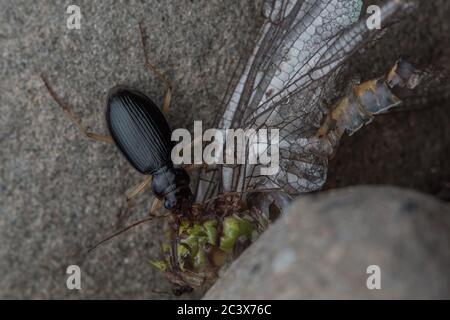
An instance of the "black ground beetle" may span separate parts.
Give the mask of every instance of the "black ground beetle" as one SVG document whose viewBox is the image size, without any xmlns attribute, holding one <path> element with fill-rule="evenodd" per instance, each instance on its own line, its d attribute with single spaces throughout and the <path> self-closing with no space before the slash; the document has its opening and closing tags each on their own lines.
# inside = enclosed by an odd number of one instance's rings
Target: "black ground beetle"
<svg viewBox="0 0 450 320">
<path fill-rule="evenodd" d="M 116 145 L 134 168 L 143 174 L 152 175 L 152 189 L 156 197 L 164 200 L 164 207 L 177 215 L 188 212 L 193 202 L 193 196 L 189 184 L 189 176 L 183 168 L 174 168 L 171 158 L 171 153 L 173 146 L 171 139 L 171 130 L 164 115 L 152 100 L 142 93 L 133 89 L 122 86 L 118 86 L 110 90 L 107 101 L 106 119 L 109 130 Z"/>
<path fill-rule="evenodd" d="M 188 215 L 191 211 L 194 198 L 189 185 L 190 179 L 186 170 L 182 168 L 175 168 L 171 159 L 171 153 L 173 146 L 171 139 L 172 132 L 163 112 L 167 112 L 170 103 L 171 91 L 171 84 L 149 61 L 146 49 L 142 22 L 139 26 L 146 66 L 159 78 L 165 83 L 166 89 L 162 111 L 157 106 L 151 99 L 144 94 L 134 89 L 123 86 L 116 86 L 109 91 L 106 110 L 106 120 L 111 136 L 102 135 L 91 132 L 81 124 L 81 120 L 73 112 L 69 105 L 60 99 L 44 76 L 41 77 L 49 93 L 82 133 L 88 138 L 98 141 L 115 144 L 134 168 L 141 173 L 147 176 L 146 180 L 134 188 L 127 195 L 127 202 L 142 192 L 150 182 L 156 198 L 163 201 L 164 207 L 179 218 Z M 159 200 L 157 205 L 155 201 L 151 211 L 151 215 L 159 205 Z"/>
</svg>

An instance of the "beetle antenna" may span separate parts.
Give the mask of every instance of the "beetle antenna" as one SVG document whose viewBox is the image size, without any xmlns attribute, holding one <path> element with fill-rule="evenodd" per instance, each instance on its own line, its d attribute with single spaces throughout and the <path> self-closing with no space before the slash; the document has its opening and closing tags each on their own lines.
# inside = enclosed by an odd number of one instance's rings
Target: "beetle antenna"
<svg viewBox="0 0 450 320">
<path fill-rule="evenodd" d="M 100 241 L 89 247 L 88 248 L 88 253 L 94 250 L 101 245 L 110 240 L 127 231 L 134 228 L 135 227 L 142 224 L 158 218 L 162 218 L 167 217 L 167 215 L 164 215 L 160 216 L 154 216 L 143 219 L 133 223 L 116 232 L 109 236 L 108 236 Z"/>
</svg>

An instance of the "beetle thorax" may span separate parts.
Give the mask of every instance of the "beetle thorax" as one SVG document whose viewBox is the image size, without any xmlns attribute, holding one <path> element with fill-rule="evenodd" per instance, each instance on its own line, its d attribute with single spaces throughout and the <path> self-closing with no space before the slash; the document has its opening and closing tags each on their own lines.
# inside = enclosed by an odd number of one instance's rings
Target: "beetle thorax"
<svg viewBox="0 0 450 320">
<path fill-rule="evenodd" d="M 160 199 L 164 199 L 164 207 L 169 210 L 175 213 L 184 214 L 190 209 L 193 200 L 193 196 L 189 186 L 190 181 L 189 176 L 185 170 L 180 168 L 175 168 L 170 165 L 161 168 L 153 173 L 152 188 L 155 195 Z"/>
</svg>

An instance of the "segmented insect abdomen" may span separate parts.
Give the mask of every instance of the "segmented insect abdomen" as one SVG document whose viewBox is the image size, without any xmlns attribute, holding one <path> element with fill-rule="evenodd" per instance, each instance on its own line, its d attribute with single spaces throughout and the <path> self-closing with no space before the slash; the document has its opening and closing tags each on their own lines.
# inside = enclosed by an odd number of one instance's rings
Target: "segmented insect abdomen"
<svg viewBox="0 0 450 320">
<path fill-rule="evenodd" d="M 410 64 L 401 58 L 386 76 L 376 79 L 367 81 L 361 84 L 352 86 L 349 94 L 341 99 L 330 112 L 315 135 L 326 142 L 322 147 L 321 152 L 330 155 L 332 154 L 340 139 L 344 133 L 351 135 L 357 131 L 363 126 L 371 122 L 375 116 L 401 104 L 403 102 L 391 91 L 395 87 L 405 87 L 412 89 L 420 83 L 421 73 Z"/>
<path fill-rule="evenodd" d="M 163 114 L 150 98 L 135 90 L 122 87 L 117 87 L 112 89 L 108 97 L 106 116 L 107 123 L 112 136 L 118 147 L 135 169 L 144 174 L 150 174 L 162 167 L 172 164 L 171 157 L 172 144 L 171 139 L 171 130 Z"/>
</svg>

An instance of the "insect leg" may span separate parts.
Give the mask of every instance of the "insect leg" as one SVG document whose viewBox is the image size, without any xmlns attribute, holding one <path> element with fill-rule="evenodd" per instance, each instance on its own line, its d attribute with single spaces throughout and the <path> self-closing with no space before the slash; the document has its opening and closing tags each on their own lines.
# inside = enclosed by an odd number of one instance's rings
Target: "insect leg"
<svg viewBox="0 0 450 320">
<path fill-rule="evenodd" d="M 151 216 L 135 222 L 129 225 L 107 237 L 96 243 L 88 248 L 88 252 L 90 252 L 106 242 L 127 231 L 142 224 L 153 220 L 157 218 L 164 218 L 168 216 L 168 214 L 160 216 Z"/>
<path fill-rule="evenodd" d="M 155 198 L 152 203 L 152 205 L 149 213 L 151 217 L 152 216 L 157 216 L 156 214 L 157 210 L 161 207 L 162 201 L 159 199 Z"/>
<path fill-rule="evenodd" d="M 135 186 L 126 191 L 125 196 L 125 204 L 123 204 L 120 211 L 118 215 L 116 226 L 121 226 L 130 215 L 130 211 L 134 206 L 133 200 L 143 193 L 146 187 L 150 184 L 152 180 L 152 176 L 146 176 L 145 179 Z"/>
<path fill-rule="evenodd" d="M 147 177 L 145 180 L 131 189 L 126 193 L 126 201 L 125 208 L 119 215 L 117 224 L 119 227 L 122 223 L 129 215 L 130 210 L 135 206 L 132 200 L 139 196 L 145 189 L 145 187 L 149 185 L 152 180 L 152 177 Z M 155 198 L 152 203 L 152 205 L 149 214 L 156 217 L 156 211 L 160 208 L 162 203 L 159 199 Z"/>
<path fill-rule="evenodd" d="M 82 133 L 87 137 L 93 140 L 108 143 L 113 143 L 111 136 L 102 135 L 92 132 L 91 132 L 85 127 L 81 123 L 80 118 L 76 116 L 69 106 L 63 101 L 58 96 L 50 85 L 46 78 L 41 74 L 41 78 L 44 84 L 50 95 L 53 99 L 59 106 L 68 116 L 79 130 Z"/>
<path fill-rule="evenodd" d="M 126 199 L 127 203 L 131 201 L 131 200 L 135 198 L 143 192 L 147 186 L 151 183 L 152 179 L 152 176 L 147 176 L 144 180 L 137 185 L 131 188 L 127 191 L 126 192 Z"/>
<path fill-rule="evenodd" d="M 152 64 L 150 62 L 146 48 L 145 33 L 142 21 L 139 23 L 139 27 L 141 43 L 143 49 L 145 62 L 146 67 L 152 72 L 164 83 L 165 87 L 165 92 L 163 102 L 162 110 L 165 115 L 168 111 L 171 99 L 172 91 L 172 85 L 170 81 Z"/>
</svg>

